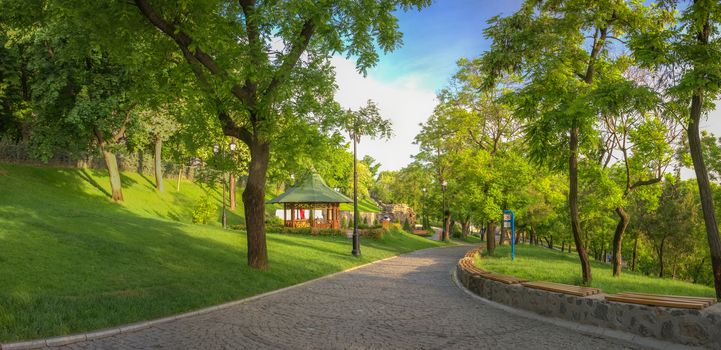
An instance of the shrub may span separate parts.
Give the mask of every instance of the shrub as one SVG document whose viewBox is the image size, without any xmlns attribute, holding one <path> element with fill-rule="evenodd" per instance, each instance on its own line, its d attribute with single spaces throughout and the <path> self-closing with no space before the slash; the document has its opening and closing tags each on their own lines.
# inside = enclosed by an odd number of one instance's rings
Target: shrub
<svg viewBox="0 0 721 350">
<path fill-rule="evenodd" d="M 403 224 L 403 230 L 407 231 L 408 232 L 412 232 L 412 227 L 411 229 L 410 223 L 407 217 L 406 217 Z"/>
<path fill-rule="evenodd" d="M 210 218 L 214 215 L 214 209 L 209 196 L 205 195 L 199 202 L 193 210 L 192 215 L 192 219 L 193 223 L 202 224 L 206 224 Z"/>
<path fill-rule="evenodd" d="M 380 228 L 373 228 L 369 229 L 359 230 L 359 236 L 374 239 L 381 239 L 385 233 L 386 232 L 384 229 Z"/>
<path fill-rule="evenodd" d="M 283 227 L 280 231 L 280 233 L 285 234 L 295 234 L 317 236 L 342 236 L 346 235 L 340 230 L 334 229 L 312 229 L 308 227 L 304 228 L 297 228 Z"/>
</svg>

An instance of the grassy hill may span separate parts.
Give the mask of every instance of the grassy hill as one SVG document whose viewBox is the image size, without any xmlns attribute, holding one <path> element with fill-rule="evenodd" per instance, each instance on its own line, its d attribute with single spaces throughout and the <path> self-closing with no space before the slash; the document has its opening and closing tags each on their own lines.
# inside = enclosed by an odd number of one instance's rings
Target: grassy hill
<svg viewBox="0 0 721 350">
<path fill-rule="evenodd" d="M 251 270 L 246 265 L 246 237 L 245 232 L 219 229 L 218 224 L 198 225 L 190 223 L 192 209 L 206 191 L 191 182 L 183 181 L 179 193 L 169 182 L 165 193 L 157 193 L 150 178 L 134 173 L 123 174 L 125 202 L 117 205 L 110 200 L 108 180 L 103 171 L 45 168 L 0 164 L 0 310 L 0 342 L 67 334 L 159 317 L 217 304 L 294 284 L 374 260 L 417 249 L 435 246 L 439 243 L 399 232 L 393 232 L 381 240 L 363 240 L 363 256 L 360 260 L 350 256 L 350 241 L 342 237 L 316 237 L 274 234 L 268 234 L 270 270 L 266 272 Z M 231 224 L 243 221 L 240 209 L 229 217 Z M 209 193 L 218 205 L 221 200 L 216 189 Z"/>
<path fill-rule="evenodd" d="M 476 264 L 481 268 L 495 272 L 533 280 L 551 281 L 560 283 L 580 285 L 581 281 L 581 271 L 578 255 L 574 253 L 567 253 L 530 245 L 516 245 L 515 262 L 510 260 L 510 246 L 497 246 L 493 257 L 488 257 L 484 254 L 483 258 L 477 260 Z M 592 287 L 600 288 L 604 293 L 634 292 L 713 297 L 715 293 L 712 287 L 675 280 L 645 275 L 625 270 L 619 278 L 612 277 L 612 266 L 596 261 L 592 261 Z"/>
</svg>

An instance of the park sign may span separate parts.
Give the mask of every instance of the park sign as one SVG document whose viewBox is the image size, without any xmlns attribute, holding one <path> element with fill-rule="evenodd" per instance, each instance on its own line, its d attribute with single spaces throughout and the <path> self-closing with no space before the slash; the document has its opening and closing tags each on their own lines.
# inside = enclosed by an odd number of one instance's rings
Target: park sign
<svg viewBox="0 0 721 350">
<path fill-rule="evenodd" d="M 512 247 L 511 253 L 512 261 L 516 260 L 515 259 L 515 221 L 514 212 L 511 210 L 503 210 L 503 228 L 511 228 L 511 249 Z"/>
</svg>

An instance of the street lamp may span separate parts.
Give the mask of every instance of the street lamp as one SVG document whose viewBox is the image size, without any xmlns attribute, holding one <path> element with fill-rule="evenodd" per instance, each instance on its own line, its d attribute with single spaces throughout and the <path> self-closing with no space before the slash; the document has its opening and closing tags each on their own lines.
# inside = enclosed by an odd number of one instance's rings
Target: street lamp
<svg viewBox="0 0 721 350">
<path fill-rule="evenodd" d="M 447 219 L 446 198 L 445 193 L 447 185 L 447 181 L 445 180 L 444 179 L 441 185 L 442 186 L 443 216 L 443 235 L 442 240 L 447 240 L 449 236 Z"/>
<path fill-rule="evenodd" d="M 354 217 L 353 215 L 354 222 L 354 226 L 352 240 L 352 255 L 358 257 L 361 255 L 358 228 L 358 218 L 359 214 L 358 203 L 357 182 L 358 178 L 357 169 L 357 145 L 359 137 L 358 133 L 354 131 L 352 135 L 353 141 L 353 149 L 354 161 L 353 165 L 354 179 L 353 178 L 354 188 Z"/>
<path fill-rule="evenodd" d="M 222 175 L 223 189 L 222 198 L 223 196 L 222 205 L 222 228 L 225 229 L 227 228 L 227 222 L 226 199 L 226 190 L 227 182 L 226 178 L 227 174 L 225 167 L 223 167 Z M 220 154 L 222 160 L 225 161 L 226 154 L 225 153 L 225 148 L 215 144 L 213 147 L 213 151 L 216 155 Z M 234 152 L 236 150 L 237 146 L 234 141 L 231 140 L 229 147 L 231 152 Z"/>
</svg>

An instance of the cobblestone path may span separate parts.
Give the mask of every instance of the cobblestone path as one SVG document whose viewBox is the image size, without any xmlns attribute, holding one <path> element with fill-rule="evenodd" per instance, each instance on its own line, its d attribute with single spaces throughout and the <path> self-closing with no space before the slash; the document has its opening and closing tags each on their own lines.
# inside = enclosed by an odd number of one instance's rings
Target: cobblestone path
<svg viewBox="0 0 721 350">
<path fill-rule="evenodd" d="M 518 350 L 541 349 L 641 349 L 641 347 L 615 340 L 582 334 L 564 328 L 510 314 L 485 304 L 461 291 L 452 281 L 450 272 L 468 247 L 459 246 L 419 251 L 331 277 L 225 309 L 162 324 L 138 331 L 69 345 L 58 349 L 511 349 Z"/>
</svg>

